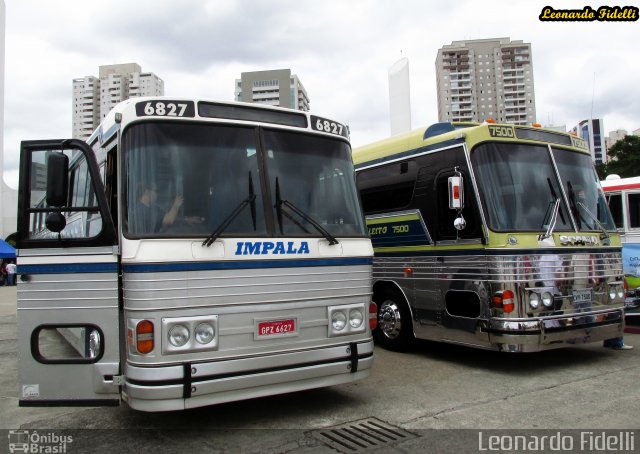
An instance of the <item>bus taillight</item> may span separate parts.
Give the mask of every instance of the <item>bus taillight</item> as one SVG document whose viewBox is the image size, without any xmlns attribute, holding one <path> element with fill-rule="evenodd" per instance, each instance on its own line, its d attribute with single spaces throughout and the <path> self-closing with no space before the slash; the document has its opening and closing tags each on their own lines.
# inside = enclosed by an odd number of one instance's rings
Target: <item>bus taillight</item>
<svg viewBox="0 0 640 454">
<path fill-rule="evenodd" d="M 137 349 L 139 353 L 145 354 L 149 353 L 153 350 L 154 346 L 154 327 L 152 322 L 148 320 L 141 320 L 136 326 L 136 339 Z"/>
<path fill-rule="evenodd" d="M 506 290 L 494 294 L 492 300 L 494 307 L 501 309 L 506 313 L 511 313 L 515 308 L 515 297 L 514 293 L 510 290 Z"/>
<path fill-rule="evenodd" d="M 377 327 L 377 305 L 376 303 L 372 301 L 369 306 L 369 326 L 372 331 Z"/>
</svg>

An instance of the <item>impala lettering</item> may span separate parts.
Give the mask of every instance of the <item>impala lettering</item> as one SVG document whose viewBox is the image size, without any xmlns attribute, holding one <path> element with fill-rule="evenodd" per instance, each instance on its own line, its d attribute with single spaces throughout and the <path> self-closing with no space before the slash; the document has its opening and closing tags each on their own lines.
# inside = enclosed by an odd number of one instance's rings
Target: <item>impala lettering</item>
<svg viewBox="0 0 640 454">
<path fill-rule="evenodd" d="M 298 243 L 291 241 L 286 243 L 281 241 L 274 242 L 266 241 L 249 242 L 239 241 L 236 248 L 235 255 L 269 255 L 292 254 L 310 254 L 308 242 L 304 241 Z"/>
</svg>

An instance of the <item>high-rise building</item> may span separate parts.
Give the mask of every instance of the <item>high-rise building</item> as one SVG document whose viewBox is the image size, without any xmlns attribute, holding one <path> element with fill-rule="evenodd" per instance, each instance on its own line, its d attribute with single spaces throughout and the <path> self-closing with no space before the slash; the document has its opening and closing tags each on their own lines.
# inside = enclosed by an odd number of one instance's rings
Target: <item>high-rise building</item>
<svg viewBox="0 0 640 454">
<path fill-rule="evenodd" d="M 439 122 L 464 122 L 469 121 L 480 122 L 490 118 L 500 123 L 519 124 L 529 124 L 536 123 L 536 114 L 531 45 L 520 40 L 513 41 L 508 38 L 498 38 L 461 41 L 456 41 L 439 49 L 436 61 L 436 70 Z"/>
<path fill-rule="evenodd" d="M 583 139 L 588 143 L 592 158 L 596 164 L 606 163 L 608 161 L 607 156 L 607 149 L 605 145 L 605 139 L 603 123 L 602 119 L 590 119 L 581 121 L 570 131 Z"/>
<path fill-rule="evenodd" d="M 610 131 L 608 136 L 605 138 L 605 142 L 608 160 L 609 158 L 609 152 L 611 148 L 614 144 L 620 140 L 623 140 L 626 135 L 628 135 L 627 131 L 622 129 L 618 129 L 614 131 Z"/>
<path fill-rule="evenodd" d="M 72 138 L 87 139 L 102 120 L 117 103 L 133 97 L 150 96 L 159 96 L 164 95 L 164 81 L 151 72 L 142 72 L 140 65 L 134 63 L 99 66 L 99 78 L 92 76 L 87 76 L 73 80 L 73 123 Z"/>
<path fill-rule="evenodd" d="M 309 98 L 305 89 L 297 75 L 291 73 L 291 69 L 282 69 L 278 70 L 272 70 L 249 72 L 245 72 L 241 73 L 241 78 L 235 80 L 235 101 L 258 103 L 283 107 L 304 111 L 309 111 Z"/>
</svg>

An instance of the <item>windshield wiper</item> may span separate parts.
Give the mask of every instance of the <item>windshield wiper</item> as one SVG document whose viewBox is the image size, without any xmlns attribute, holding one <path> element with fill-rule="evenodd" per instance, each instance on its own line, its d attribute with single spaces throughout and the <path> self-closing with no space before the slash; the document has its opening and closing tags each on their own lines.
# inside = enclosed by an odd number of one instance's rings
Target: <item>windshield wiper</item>
<svg viewBox="0 0 640 454">
<path fill-rule="evenodd" d="M 555 228 L 559 211 L 560 203 L 560 199 L 556 198 L 555 201 L 550 202 L 550 207 L 552 203 L 553 205 L 548 226 L 545 234 L 538 238 L 542 240 L 549 238 L 552 234 Z M 543 222 L 543 228 L 544 226 L 544 220 Z M 545 220 L 547 218 L 545 215 Z"/>
<path fill-rule="evenodd" d="M 596 224 L 598 226 L 602 233 L 600 236 L 601 241 L 606 245 L 610 245 L 610 236 L 601 222 L 597 218 L 582 202 L 577 202 L 577 205 L 583 209 Z"/>
<path fill-rule="evenodd" d="M 254 189 L 251 172 L 249 172 L 249 193 L 248 197 L 241 201 L 235 209 L 231 213 L 210 236 L 205 239 L 202 244 L 204 246 L 210 247 L 216 240 L 219 236 L 243 210 L 248 205 L 250 205 L 254 232 L 256 229 L 256 206 L 255 202 L 256 196 Z"/>
<path fill-rule="evenodd" d="M 277 218 L 280 228 L 281 234 L 283 234 L 283 227 L 282 218 L 283 214 L 291 219 L 291 217 L 282 209 L 283 205 L 289 208 L 294 213 L 301 217 L 305 221 L 309 223 L 329 241 L 329 245 L 339 244 L 338 240 L 333 236 L 316 221 L 310 216 L 287 200 L 283 200 L 281 197 L 279 182 L 278 176 L 276 178 L 276 200 L 275 207 L 277 211 Z"/>
</svg>

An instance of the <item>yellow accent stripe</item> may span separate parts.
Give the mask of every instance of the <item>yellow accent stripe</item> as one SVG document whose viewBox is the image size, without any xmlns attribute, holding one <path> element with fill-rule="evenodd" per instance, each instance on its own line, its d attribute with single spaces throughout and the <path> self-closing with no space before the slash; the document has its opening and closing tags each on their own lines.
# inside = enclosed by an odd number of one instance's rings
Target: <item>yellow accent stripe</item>
<svg viewBox="0 0 640 454">
<path fill-rule="evenodd" d="M 409 215 L 390 216 L 382 218 L 376 219 L 367 219 L 366 222 L 367 225 L 385 224 L 386 223 L 397 222 L 408 221 L 419 220 L 419 216 L 416 214 L 407 214 Z"/>
</svg>

